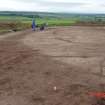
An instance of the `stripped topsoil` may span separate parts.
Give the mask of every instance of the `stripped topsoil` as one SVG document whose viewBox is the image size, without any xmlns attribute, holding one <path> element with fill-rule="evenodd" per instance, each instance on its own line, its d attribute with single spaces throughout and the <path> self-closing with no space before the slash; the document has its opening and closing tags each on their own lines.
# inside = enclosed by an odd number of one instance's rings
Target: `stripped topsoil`
<svg viewBox="0 0 105 105">
<path fill-rule="evenodd" d="M 0 37 L 0 105 L 105 105 L 105 99 L 99 99 L 88 94 L 91 92 L 104 92 L 105 88 L 104 81 L 105 83 L 104 70 L 104 65 L 105 47 L 104 49 L 105 41 L 105 32 L 104 28 L 100 27 L 86 27 L 75 26 L 71 27 L 65 27 L 51 28 L 41 32 L 37 31 L 38 32 L 33 32 L 30 30 L 14 33 Z"/>
</svg>

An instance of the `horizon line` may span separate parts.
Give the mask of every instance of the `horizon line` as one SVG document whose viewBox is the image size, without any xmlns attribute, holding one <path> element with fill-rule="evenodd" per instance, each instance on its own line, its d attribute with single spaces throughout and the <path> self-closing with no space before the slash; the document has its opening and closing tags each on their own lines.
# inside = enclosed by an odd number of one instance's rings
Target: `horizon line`
<svg viewBox="0 0 105 105">
<path fill-rule="evenodd" d="M 39 13 L 37 12 L 44 13 L 52 13 L 65 14 L 104 14 L 105 16 L 105 13 L 97 13 L 93 12 L 95 13 L 91 13 L 79 12 L 53 12 L 41 11 L 20 11 L 8 10 L 0 10 L 0 12 L 31 12 L 29 13 L 34 12 Z"/>
</svg>

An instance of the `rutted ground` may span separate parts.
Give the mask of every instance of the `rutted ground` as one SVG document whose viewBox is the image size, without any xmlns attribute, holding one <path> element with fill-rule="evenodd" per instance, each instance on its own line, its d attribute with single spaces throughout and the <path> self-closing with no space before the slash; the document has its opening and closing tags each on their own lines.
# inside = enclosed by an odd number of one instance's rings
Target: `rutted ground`
<svg viewBox="0 0 105 105">
<path fill-rule="evenodd" d="M 17 35 L 11 35 L 0 40 L 0 105 L 97 105 L 96 100 L 92 97 L 88 95 L 88 92 L 104 90 L 104 83 L 105 79 L 104 74 L 104 67 L 105 49 L 104 47 L 105 43 L 104 38 L 105 40 L 105 30 L 98 27 L 78 27 L 62 27 L 49 29 L 45 31 L 41 32 L 32 32 L 30 31 L 15 33 Z"/>
</svg>

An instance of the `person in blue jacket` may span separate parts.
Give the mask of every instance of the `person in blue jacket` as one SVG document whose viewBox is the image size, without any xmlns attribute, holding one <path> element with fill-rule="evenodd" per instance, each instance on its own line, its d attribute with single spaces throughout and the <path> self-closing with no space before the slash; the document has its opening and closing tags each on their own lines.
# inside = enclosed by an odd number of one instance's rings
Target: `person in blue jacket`
<svg viewBox="0 0 105 105">
<path fill-rule="evenodd" d="M 35 19 L 33 19 L 32 22 L 32 28 L 34 32 L 36 30 L 36 26 Z"/>
</svg>

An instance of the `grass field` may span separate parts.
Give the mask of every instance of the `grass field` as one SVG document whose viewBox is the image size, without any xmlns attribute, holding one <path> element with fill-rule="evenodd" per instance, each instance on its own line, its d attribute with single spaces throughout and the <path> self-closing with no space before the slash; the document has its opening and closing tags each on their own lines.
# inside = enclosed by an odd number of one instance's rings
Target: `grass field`
<svg viewBox="0 0 105 105">
<path fill-rule="evenodd" d="M 27 28 L 31 28 L 32 20 L 33 18 L 31 17 L 35 16 L 35 20 L 37 25 L 39 26 L 44 23 L 48 23 L 48 26 L 66 26 L 75 25 L 73 24 L 78 25 L 91 25 L 89 26 L 98 25 L 105 25 L 105 15 L 92 15 L 86 14 L 88 15 L 79 14 L 75 15 L 77 14 L 68 14 L 70 15 L 64 14 L 59 14 L 43 13 L 36 13 L 36 16 L 35 13 L 33 13 L 15 12 L 14 12 L 7 14 L 9 15 L 5 14 L 9 12 L 3 12 L 5 13 L 4 15 L 0 14 L 0 33 L 8 32 L 9 31 L 14 30 L 19 31 L 17 30 L 22 30 Z"/>
<path fill-rule="evenodd" d="M 7 32 L 12 29 L 12 30 L 16 30 L 14 29 L 19 30 L 20 30 L 28 28 L 31 28 L 32 18 L 21 16 L 0 16 L 0 33 L 2 33 Z M 76 19 L 70 18 L 50 18 L 46 17 L 48 18 L 35 18 L 36 24 L 39 26 L 44 23 L 48 23 L 48 26 L 69 26 L 76 23 L 77 19 L 75 18 Z"/>
<path fill-rule="evenodd" d="M 56 26 L 63 25 L 70 25 L 76 22 L 76 19 L 70 18 L 36 18 L 36 23 L 39 25 L 44 23 L 47 22 L 50 26 L 55 25 L 55 26 L 58 25 Z M 15 22 L 13 21 L 17 22 L 16 21 L 18 22 L 27 23 L 31 24 L 32 20 L 32 18 L 25 17 L 19 16 L 0 16 L 0 23 L 1 21 L 4 22 L 8 21 L 11 22 Z"/>
</svg>

